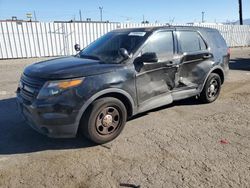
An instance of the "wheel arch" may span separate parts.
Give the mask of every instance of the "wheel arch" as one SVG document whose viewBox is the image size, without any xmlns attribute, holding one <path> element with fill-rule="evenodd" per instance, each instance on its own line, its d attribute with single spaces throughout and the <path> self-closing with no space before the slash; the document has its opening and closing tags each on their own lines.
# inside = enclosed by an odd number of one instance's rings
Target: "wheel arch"
<svg viewBox="0 0 250 188">
<path fill-rule="evenodd" d="M 215 73 L 219 75 L 221 79 L 221 84 L 225 83 L 224 82 L 225 77 L 224 74 L 223 70 L 219 68 L 214 69 L 210 74 L 213 73 Z"/>
<path fill-rule="evenodd" d="M 133 107 L 131 103 L 131 102 L 128 97 L 121 93 L 116 92 L 112 92 L 110 93 L 104 94 L 95 99 L 94 101 L 101 98 L 108 97 L 112 97 L 117 99 L 121 101 L 125 106 L 127 111 L 128 117 L 131 117 L 133 114 Z"/>
<path fill-rule="evenodd" d="M 79 111 L 78 115 L 76 119 L 76 124 L 79 126 L 81 119 L 84 114 L 88 108 L 95 100 L 105 97 L 113 97 L 118 99 L 122 101 L 125 106 L 127 110 L 128 114 L 128 117 L 130 117 L 134 114 L 135 110 L 135 105 L 133 99 L 130 94 L 123 90 L 122 89 L 110 88 L 111 89 L 106 89 L 99 92 L 93 95 L 91 98 L 86 101 Z"/>
<path fill-rule="evenodd" d="M 217 66 L 215 67 L 209 71 L 209 72 L 206 77 L 201 89 L 201 91 L 202 91 L 206 83 L 208 78 L 211 73 L 215 73 L 219 75 L 221 79 L 221 84 L 223 84 L 225 79 L 225 75 L 223 69 L 219 66 Z"/>
</svg>

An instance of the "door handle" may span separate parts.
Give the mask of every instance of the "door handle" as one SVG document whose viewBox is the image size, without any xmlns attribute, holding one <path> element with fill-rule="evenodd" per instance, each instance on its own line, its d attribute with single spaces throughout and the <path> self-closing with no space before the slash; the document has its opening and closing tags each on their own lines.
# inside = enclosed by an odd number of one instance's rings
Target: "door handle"
<svg viewBox="0 0 250 188">
<path fill-rule="evenodd" d="M 168 67 L 172 67 L 173 66 L 173 62 L 171 61 L 169 61 L 163 66 Z"/>
<path fill-rule="evenodd" d="M 179 68 L 180 65 L 179 64 L 175 64 L 173 62 L 165 64 L 165 67 L 168 68 Z"/>
<path fill-rule="evenodd" d="M 208 59 L 212 57 L 212 54 L 205 54 L 204 56 L 203 54 L 203 59 Z"/>
</svg>

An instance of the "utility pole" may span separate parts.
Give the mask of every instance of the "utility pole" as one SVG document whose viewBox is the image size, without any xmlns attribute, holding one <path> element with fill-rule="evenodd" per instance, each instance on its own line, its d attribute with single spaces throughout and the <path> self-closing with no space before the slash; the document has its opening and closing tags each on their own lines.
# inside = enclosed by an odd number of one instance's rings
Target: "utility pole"
<svg viewBox="0 0 250 188">
<path fill-rule="evenodd" d="M 82 21 L 82 14 L 80 9 L 79 12 L 80 21 Z"/>
<path fill-rule="evenodd" d="M 202 23 L 206 22 L 205 21 L 204 18 L 205 14 L 204 10 L 202 13 Z"/>
<path fill-rule="evenodd" d="M 240 25 L 243 25 L 243 19 L 242 6 L 242 0 L 239 0 L 239 17 Z"/>
<path fill-rule="evenodd" d="M 33 11 L 35 21 L 37 21 L 36 13 L 37 12 Z"/>
<path fill-rule="evenodd" d="M 103 20 L 103 7 L 99 7 L 100 13 L 100 19 L 102 23 Z"/>
</svg>

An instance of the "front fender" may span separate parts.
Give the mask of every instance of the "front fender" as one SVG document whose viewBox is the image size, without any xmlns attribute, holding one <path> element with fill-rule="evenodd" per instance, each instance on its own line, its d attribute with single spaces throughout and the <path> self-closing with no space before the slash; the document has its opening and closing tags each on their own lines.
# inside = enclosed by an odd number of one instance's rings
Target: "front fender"
<svg viewBox="0 0 250 188">
<path fill-rule="evenodd" d="M 116 93 L 124 95 L 129 101 L 131 103 L 132 109 L 133 110 L 132 115 L 136 111 L 135 104 L 133 99 L 129 93 L 121 89 L 115 88 L 108 88 L 110 89 L 106 89 L 99 92 L 95 94 L 85 102 L 83 106 L 81 107 L 78 113 L 75 124 L 78 125 L 79 125 L 81 118 L 84 113 L 91 103 L 97 99 L 98 98 L 106 94 L 112 93 Z"/>
</svg>

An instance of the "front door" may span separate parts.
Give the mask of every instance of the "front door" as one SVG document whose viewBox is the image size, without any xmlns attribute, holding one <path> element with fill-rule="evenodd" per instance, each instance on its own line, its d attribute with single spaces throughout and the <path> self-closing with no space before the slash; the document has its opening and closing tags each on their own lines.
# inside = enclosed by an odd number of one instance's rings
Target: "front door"
<svg viewBox="0 0 250 188">
<path fill-rule="evenodd" d="M 138 70 L 137 68 L 136 80 L 137 94 L 137 98 L 139 106 L 139 111 L 144 111 L 161 106 L 165 104 L 168 104 L 172 102 L 172 98 L 170 92 L 175 86 L 175 75 L 177 68 L 174 66 L 172 61 L 174 53 L 174 46 L 173 31 L 161 31 L 152 35 L 146 43 L 141 52 L 141 54 L 150 53 L 155 53 L 157 57 L 158 61 L 156 62 L 143 62 L 142 66 Z"/>
</svg>

